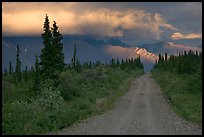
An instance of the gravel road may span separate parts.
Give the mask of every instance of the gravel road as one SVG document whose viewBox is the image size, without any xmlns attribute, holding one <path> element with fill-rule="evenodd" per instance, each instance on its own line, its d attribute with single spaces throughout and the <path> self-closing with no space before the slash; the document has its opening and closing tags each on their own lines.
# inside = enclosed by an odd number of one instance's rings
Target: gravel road
<svg viewBox="0 0 204 137">
<path fill-rule="evenodd" d="M 75 134 L 84 135 L 144 135 L 162 135 L 160 134 L 169 135 L 181 134 L 185 135 L 189 134 L 190 135 L 194 134 L 201 135 L 202 133 L 202 127 L 191 123 L 184 120 L 174 113 L 167 102 L 164 98 L 160 89 L 159 85 L 155 82 L 150 73 L 147 73 L 132 81 L 131 85 L 128 92 L 124 95 L 115 103 L 113 108 L 103 114 L 96 116 L 92 117 L 89 119 L 85 120 L 81 123 L 76 124 L 73 126 L 65 129 L 59 132 L 53 134 L 66 135 L 77 135 Z"/>
</svg>

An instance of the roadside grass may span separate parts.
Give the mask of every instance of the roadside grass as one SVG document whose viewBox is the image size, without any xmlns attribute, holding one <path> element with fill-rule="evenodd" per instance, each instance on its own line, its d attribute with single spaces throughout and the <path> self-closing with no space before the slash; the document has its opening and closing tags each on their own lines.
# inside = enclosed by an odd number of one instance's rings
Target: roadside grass
<svg viewBox="0 0 204 137">
<path fill-rule="evenodd" d="M 202 76 L 197 73 L 191 74 L 192 75 L 182 74 L 183 75 L 174 74 L 170 72 L 158 72 L 157 70 L 153 70 L 153 75 L 156 80 L 159 84 L 167 100 L 169 100 L 173 110 L 179 115 L 185 119 L 192 122 L 199 124 L 203 123 L 202 122 Z"/>
<path fill-rule="evenodd" d="M 114 102 L 122 95 L 127 92 L 130 82 L 133 77 L 142 75 L 143 73 L 142 69 L 128 70 L 122 70 L 118 68 L 113 68 L 105 66 L 99 66 L 92 69 L 83 70 L 80 74 L 72 70 L 68 70 L 61 73 L 60 77 L 61 83 L 59 87 L 55 88 L 50 88 L 50 83 L 49 81 L 42 83 L 40 88 L 41 90 L 40 95 L 36 96 L 35 97 L 31 87 L 32 84 L 28 84 L 29 82 L 23 84 L 18 87 L 11 85 L 8 81 L 3 79 L 3 86 L 2 90 L 3 94 L 2 115 L 2 134 L 6 135 L 9 134 L 14 135 L 45 134 L 55 132 L 72 125 L 76 123 L 84 120 L 91 116 L 100 114 L 112 107 Z M 11 92 L 7 95 L 6 91 L 8 90 Z M 16 96 L 13 101 L 12 96 Z M 22 96 L 19 94 L 24 94 Z M 11 97 L 12 99 L 8 99 Z"/>
</svg>

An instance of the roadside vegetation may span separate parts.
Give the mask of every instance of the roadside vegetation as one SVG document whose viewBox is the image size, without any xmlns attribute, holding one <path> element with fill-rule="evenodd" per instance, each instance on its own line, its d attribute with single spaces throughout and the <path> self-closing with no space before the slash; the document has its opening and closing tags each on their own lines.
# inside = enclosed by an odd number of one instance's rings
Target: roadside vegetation
<svg viewBox="0 0 204 137">
<path fill-rule="evenodd" d="M 6 135 L 10 134 L 11 135 L 45 134 L 53 131 L 57 131 L 94 115 L 100 114 L 111 107 L 115 100 L 127 91 L 132 78 L 142 75 L 144 73 L 143 69 L 143 65 L 140 60 L 140 58 L 134 58 L 119 61 L 118 59 L 113 59 L 105 63 L 101 63 L 100 61 L 94 62 L 89 61 L 82 64 L 78 59 L 76 51 L 77 46 L 76 44 L 73 53 L 73 57 L 70 64 L 64 64 L 63 44 L 61 42 L 62 38 L 63 38 L 59 31 L 55 21 L 53 24 L 52 30 L 49 26 L 49 20 L 47 14 L 46 16 L 44 24 L 44 31 L 42 35 L 44 47 L 41 51 L 41 56 L 36 55 L 35 65 L 30 69 L 26 68 L 22 71 L 20 58 L 19 57 L 21 53 L 19 50 L 19 45 L 17 45 L 17 49 L 15 71 L 11 61 L 7 72 L 6 68 L 2 74 L 2 134 Z"/>
<path fill-rule="evenodd" d="M 166 52 L 164 57 L 160 55 L 159 54 L 159 59 L 155 66 L 155 67 L 152 71 L 154 77 L 159 84 L 160 84 L 161 88 L 165 95 L 167 100 L 169 101 L 172 106 L 173 110 L 178 114 L 187 120 L 190 121 L 200 124 L 202 123 L 202 53 L 194 52 L 190 50 L 189 52 L 184 51 L 183 53 L 179 53 L 179 56 L 177 56 L 171 55 L 169 59 L 167 61 L 167 56 Z"/>
</svg>

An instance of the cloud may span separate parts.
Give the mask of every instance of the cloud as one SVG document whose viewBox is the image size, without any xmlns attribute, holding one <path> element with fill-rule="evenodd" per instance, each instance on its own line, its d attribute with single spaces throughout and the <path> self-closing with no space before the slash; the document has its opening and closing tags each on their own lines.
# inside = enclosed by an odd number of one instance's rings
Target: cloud
<svg viewBox="0 0 204 137">
<path fill-rule="evenodd" d="M 121 37 L 125 35 L 127 31 L 132 31 L 143 33 L 153 38 L 154 39 L 160 39 L 162 33 L 168 29 L 173 30 L 177 30 L 174 26 L 169 23 L 163 18 L 161 14 L 157 13 L 151 13 L 147 11 L 139 9 L 128 9 L 121 11 L 116 9 L 112 10 L 108 8 L 91 8 L 93 9 L 86 8 L 87 3 L 32 3 L 9 3 L 3 2 L 2 11 L 2 23 L 3 35 L 40 35 L 43 31 L 43 25 L 45 14 L 48 14 L 51 23 L 50 26 L 51 26 L 53 21 L 55 20 L 59 26 L 59 30 L 64 34 L 87 34 L 101 36 L 116 36 Z"/>
<path fill-rule="evenodd" d="M 194 34 L 196 33 L 186 34 L 186 35 L 179 32 L 176 32 L 172 34 L 171 37 L 171 38 L 176 40 L 179 39 L 189 39 L 202 38 L 202 34 Z"/>
<path fill-rule="evenodd" d="M 135 48 L 130 48 L 126 47 L 116 46 L 107 45 L 104 50 L 105 50 L 105 52 L 113 58 L 117 59 L 118 58 L 119 60 L 123 59 L 125 60 L 127 58 L 136 58 L 140 56 L 134 52 Z"/>
</svg>

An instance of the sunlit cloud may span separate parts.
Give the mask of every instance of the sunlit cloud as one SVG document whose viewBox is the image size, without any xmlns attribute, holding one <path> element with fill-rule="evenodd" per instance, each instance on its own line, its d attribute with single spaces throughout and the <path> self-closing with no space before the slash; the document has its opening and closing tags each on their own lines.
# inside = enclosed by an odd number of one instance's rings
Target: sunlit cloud
<svg viewBox="0 0 204 137">
<path fill-rule="evenodd" d="M 189 39 L 202 38 L 202 34 L 197 34 L 193 33 L 189 34 L 183 34 L 179 32 L 176 32 L 172 34 L 171 37 L 171 38 L 176 40 L 179 39 Z"/>
<path fill-rule="evenodd" d="M 114 46 L 108 45 L 107 47 L 106 45 L 105 52 L 110 55 L 114 58 L 117 59 L 115 58 L 122 59 L 131 58 L 135 58 L 139 57 L 139 55 L 135 53 L 134 49 L 136 48 L 123 47 L 119 46 Z"/>
<path fill-rule="evenodd" d="M 173 25 L 169 23 L 163 18 L 161 14 L 157 13 L 151 13 L 145 10 L 129 9 L 121 11 L 119 10 L 113 10 L 106 8 L 99 8 L 94 10 L 85 8 L 77 8 L 84 3 L 19 3 L 5 3 L 4 1 L 2 8 L 2 21 L 3 35 L 38 35 L 42 33 L 43 29 L 43 25 L 45 14 L 48 14 L 50 21 L 50 27 L 55 19 L 59 26 L 59 30 L 64 34 L 87 34 L 101 36 L 117 36 L 122 37 L 125 31 L 134 30 L 141 30 L 145 32 L 151 36 L 155 39 L 160 39 L 161 35 L 164 31 L 168 29 L 173 30 L 177 30 Z"/>
</svg>

